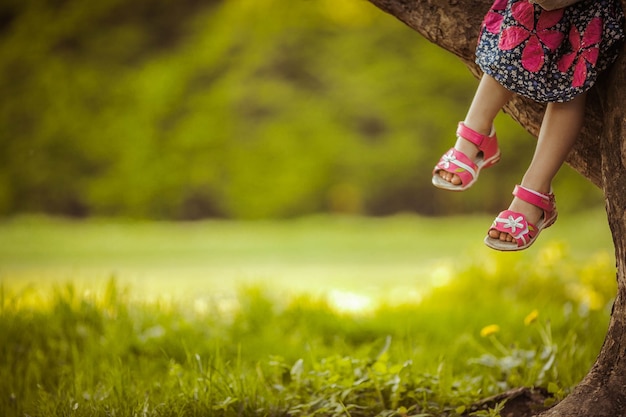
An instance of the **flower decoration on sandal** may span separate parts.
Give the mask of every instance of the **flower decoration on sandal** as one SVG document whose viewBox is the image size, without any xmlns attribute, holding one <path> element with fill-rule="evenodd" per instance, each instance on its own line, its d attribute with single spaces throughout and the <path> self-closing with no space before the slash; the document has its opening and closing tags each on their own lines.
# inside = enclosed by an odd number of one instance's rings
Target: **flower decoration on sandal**
<svg viewBox="0 0 626 417">
<path fill-rule="evenodd" d="M 513 191 L 513 195 L 518 198 L 541 209 L 543 212 L 541 219 L 535 224 L 530 223 L 523 214 L 508 210 L 501 212 L 494 221 L 489 231 L 495 230 L 499 232 L 508 234 L 513 238 L 512 242 L 499 240 L 501 239 L 493 238 L 488 234 L 485 238 L 484 243 L 493 249 L 504 251 L 516 251 L 528 248 L 533 244 L 541 231 L 553 225 L 556 220 L 558 215 L 555 198 L 553 194 L 545 194 L 517 185 Z"/>
</svg>

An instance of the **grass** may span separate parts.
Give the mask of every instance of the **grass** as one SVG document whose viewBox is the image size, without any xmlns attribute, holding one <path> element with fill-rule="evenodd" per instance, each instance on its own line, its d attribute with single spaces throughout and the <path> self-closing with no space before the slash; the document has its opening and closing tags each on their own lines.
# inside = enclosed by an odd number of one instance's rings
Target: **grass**
<svg viewBox="0 0 626 417">
<path fill-rule="evenodd" d="M 392 298 L 398 294 L 402 296 L 449 278 L 447 271 L 456 261 L 487 256 L 492 252 L 482 244 L 482 237 L 493 218 L 482 216 L 426 219 L 412 216 L 398 216 L 380 219 L 312 217 L 287 221 L 171 223 L 93 221 L 86 222 L 30 217 L 0 222 L 0 280 L 18 288 L 34 283 L 39 287 L 50 287 L 70 280 L 78 285 L 92 286 L 115 276 L 119 282 L 143 294 L 169 294 L 176 298 L 221 293 L 232 297 L 240 286 L 268 283 L 289 293 L 327 293 L 330 288 L 377 298 L 382 294 Z M 564 242 L 573 258 L 585 258 L 598 252 L 611 251 L 612 243 L 604 213 L 600 210 L 570 216 L 564 214 L 554 227 L 545 231 L 530 253 L 535 253 L 553 242 Z"/>
<path fill-rule="evenodd" d="M 526 253 L 501 255 L 474 246 L 474 229 L 485 228 L 481 218 L 462 218 L 453 227 L 448 220 L 405 217 L 378 220 L 311 218 L 289 222 L 170 224 L 88 222 L 80 223 L 41 219 L 20 219 L 0 224 L 0 279 L 0 407 L 7 416 L 237 416 L 241 415 L 294 416 L 459 416 L 475 401 L 512 387 L 537 386 L 547 387 L 558 401 L 588 371 L 603 341 L 615 288 L 614 264 L 599 213 L 587 213 L 562 220 Z M 342 294 L 375 301 L 354 312 L 339 308 L 354 299 L 334 296 L 338 287 Z M 451 257 L 448 249 L 453 233 L 456 242 L 470 245 L 459 256 Z M 227 282 L 239 273 L 257 278 Z M 154 278 L 153 284 L 142 286 L 139 280 Z M 38 274 L 48 275 L 43 284 L 37 281 Z"/>
</svg>

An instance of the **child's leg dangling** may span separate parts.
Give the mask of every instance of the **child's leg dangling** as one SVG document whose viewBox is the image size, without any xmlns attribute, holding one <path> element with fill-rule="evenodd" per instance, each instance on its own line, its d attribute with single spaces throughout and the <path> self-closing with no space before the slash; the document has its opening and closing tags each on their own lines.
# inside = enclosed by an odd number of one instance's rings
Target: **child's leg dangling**
<svg viewBox="0 0 626 417">
<path fill-rule="evenodd" d="M 482 77 L 463 124 L 474 136 L 481 135 L 487 137 L 492 135 L 495 142 L 495 133 L 493 129 L 493 121 L 498 113 L 511 97 L 513 93 L 506 89 L 492 77 L 486 74 Z M 462 176 L 454 171 L 460 167 L 455 165 L 455 169 L 450 169 L 448 164 L 441 161 L 435 168 L 434 173 L 433 184 L 444 189 L 460 191 L 469 188 L 473 183 L 482 167 L 480 163 L 483 158 L 488 158 L 494 155 L 484 155 L 490 151 L 482 148 L 459 132 L 454 148 L 449 151 L 446 162 L 452 159 L 463 159 L 461 168 L 471 173 L 467 184 L 463 184 Z M 491 166 L 494 162 L 484 165 L 484 167 Z M 458 156 L 457 151 L 462 155 Z M 497 148 L 497 143 L 493 146 Z M 495 159 L 499 158 L 499 153 Z"/>
<path fill-rule="evenodd" d="M 543 194 L 551 194 L 552 181 L 567 157 L 579 134 L 584 119 L 586 93 L 578 96 L 569 102 L 548 104 L 541 127 L 534 155 L 521 183 L 522 187 Z M 541 219 L 544 213 L 542 209 L 515 196 L 508 210 L 522 215 L 532 225 L 537 224 Z M 492 227 L 487 234 L 490 239 L 499 240 L 503 242 L 511 242 L 511 249 L 503 250 L 515 250 L 515 237 L 510 233 Z"/>
</svg>

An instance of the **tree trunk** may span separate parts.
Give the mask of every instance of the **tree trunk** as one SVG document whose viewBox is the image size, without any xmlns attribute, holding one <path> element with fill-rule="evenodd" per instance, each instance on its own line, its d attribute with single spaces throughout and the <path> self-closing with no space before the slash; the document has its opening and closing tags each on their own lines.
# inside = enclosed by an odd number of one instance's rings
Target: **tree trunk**
<svg viewBox="0 0 626 417">
<path fill-rule="evenodd" d="M 618 291 L 614 304 L 609 327 L 601 352 L 591 370 L 568 397 L 552 409 L 542 413 L 540 417 L 613 417 L 626 416 L 626 50 L 610 71 L 589 93 L 585 123 L 579 139 L 566 162 L 604 191 L 608 220 L 616 250 Z M 461 58 L 475 75 L 480 74 L 474 62 L 475 48 L 480 25 L 493 0 L 369 0 L 374 5 L 396 17 L 431 41 Z M 503 110 L 533 135 L 537 137 L 545 106 L 516 96 Z M 622 5 L 626 11 L 626 0 L 622 0 Z"/>
</svg>

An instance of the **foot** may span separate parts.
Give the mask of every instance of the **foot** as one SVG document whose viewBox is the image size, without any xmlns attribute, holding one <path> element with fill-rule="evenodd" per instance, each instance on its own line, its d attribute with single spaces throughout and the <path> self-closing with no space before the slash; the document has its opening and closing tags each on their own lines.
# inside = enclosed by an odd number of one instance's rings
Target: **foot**
<svg viewBox="0 0 626 417">
<path fill-rule="evenodd" d="M 509 210 L 519 213 L 524 215 L 528 221 L 533 224 L 537 224 L 543 215 L 543 210 L 516 197 L 515 196 L 509 208 Z M 513 242 L 514 240 L 511 235 L 494 229 L 488 232 L 489 237 L 505 242 Z"/>
<path fill-rule="evenodd" d="M 454 148 L 468 156 L 472 160 L 476 162 L 479 152 L 479 148 L 471 142 L 459 136 L 454 146 Z M 454 185 L 461 185 L 461 178 L 457 174 L 446 171 L 442 169 L 436 173 L 444 180 Z"/>
<path fill-rule="evenodd" d="M 526 249 L 534 243 L 542 230 L 554 224 L 558 216 L 555 197 L 553 193 L 539 192 L 521 185 L 516 185 L 513 192 L 515 198 L 511 204 L 510 209 L 500 212 L 494 220 L 483 242 L 492 249 L 502 251 L 516 251 Z M 542 213 L 536 212 L 530 205 L 537 207 Z"/>
<path fill-rule="evenodd" d="M 463 191 L 471 187 L 478 178 L 480 171 L 489 167 L 500 161 L 500 152 L 494 128 L 488 136 L 468 127 L 461 121 L 457 129 L 457 140 L 454 147 L 444 154 L 434 168 L 432 180 L 433 185 L 439 188 L 451 191 Z"/>
</svg>

